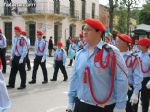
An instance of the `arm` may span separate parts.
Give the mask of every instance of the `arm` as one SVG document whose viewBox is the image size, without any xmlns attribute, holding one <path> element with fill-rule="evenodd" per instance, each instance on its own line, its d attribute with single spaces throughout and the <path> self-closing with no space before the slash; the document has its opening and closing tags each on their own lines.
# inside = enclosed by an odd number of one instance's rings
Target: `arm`
<svg viewBox="0 0 150 112">
<path fill-rule="evenodd" d="M 64 49 L 63 50 L 63 65 L 65 65 L 66 61 L 66 53 Z"/>
<path fill-rule="evenodd" d="M 48 53 L 48 48 L 47 43 L 48 42 L 44 41 L 45 47 L 43 53 L 43 55 L 42 60 L 46 60 L 46 57 Z"/>
<path fill-rule="evenodd" d="M 78 78 L 78 74 L 76 72 L 76 68 L 77 64 L 76 63 L 76 59 L 75 62 L 73 69 L 72 74 L 70 81 L 70 84 L 68 94 L 68 109 L 73 109 L 74 108 L 75 100 L 77 94 L 77 90 Z"/>
<path fill-rule="evenodd" d="M 133 93 L 137 95 L 138 95 L 139 92 L 141 88 L 143 79 L 143 75 L 140 67 L 140 63 L 138 59 L 137 62 L 138 63 L 136 63 L 134 68 L 133 69 L 133 74 L 134 84 L 133 85 L 134 89 Z"/>
<path fill-rule="evenodd" d="M 115 90 L 114 88 L 115 94 L 116 104 L 115 109 L 121 109 L 125 110 L 126 106 L 126 103 L 128 99 L 127 95 L 128 87 L 128 80 L 126 75 L 128 72 L 128 70 L 125 64 L 123 57 L 121 56 L 119 51 L 114 52 L 116 53 L 116 55 L 117 63 L 118 63 L 116 67 L 115 86 Z M 120 65 L 123 69 L 122 71 L 118 65 Z"/>
<path fill-rule="evenodd" d="M 3 35 L 4 41 L 4 48 L 8 47 L 7 46 L 7 41 L 5 35 Z"/>
</svg>

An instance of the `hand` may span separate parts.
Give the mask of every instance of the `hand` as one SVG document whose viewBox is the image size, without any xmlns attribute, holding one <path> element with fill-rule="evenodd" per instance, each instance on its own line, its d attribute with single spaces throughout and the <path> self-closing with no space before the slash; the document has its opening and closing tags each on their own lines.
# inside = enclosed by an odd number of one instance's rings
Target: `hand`
<svg viewBox="0 0 150 112">
<path fill-rule="evenodd" d="M 148 83 L 146 85 L 147 89 L 150 89 L 150 81 L 148 81 Z"/>
<path fill-rule="evenodd" d="M 22 58 L 19 60 L 19 64 L 23 63 L 23 59 Z"/>
<path fill-rule="evenodd" d="M 74 112 L 70 109 L 66 109 L 66 112 Z"/>
<path fill-rule="evenodd" d="M 69 105 L 71 106 L 67 106 L 66 112 L 73 112 L 73 106 Z"/>
<path fill-rule="evenodd" d="M 112 111 L 115 112 L 126 112 L 126 110 L 124 109 L 118 109 L 116 108 Z"/>
<path fill-rule="evenodd" d="M 138 95 L 137 95 L 134 93 L 133 93 L 130 99 L 131 106 L 132 105 L 139 103 L 138 102 Z"/>
<path fill-rule="evenodd" d="M 42 58 L 41 63 L 44 63 L 45 61 L 45 59 L 43 59 Z"/>
</svg>

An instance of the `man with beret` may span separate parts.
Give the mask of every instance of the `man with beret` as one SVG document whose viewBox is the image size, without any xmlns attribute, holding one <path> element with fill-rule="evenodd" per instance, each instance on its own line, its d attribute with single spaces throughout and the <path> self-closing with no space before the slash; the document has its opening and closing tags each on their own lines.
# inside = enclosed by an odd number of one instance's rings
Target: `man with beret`
<svg viewBox="0 0 150 112">
<path fill-rule="evenodd" d="M 28 52 L 26 56 L 27 69 L 28 67 L 27 71 L 30 71 L 31 70 L 31 66 L 29 56 L 30 43 L 30 40 L 28 36 L 27 38 L 26 31 L 22 30 L 22 35 L 26 38 L 27 42 Z"/>
<path fill-rule="evenodd" d="M 22 89 L 26 88 L 26 78 L 25 63 L 25 58 L 27 54 L 27 42 L 25 37 L 21 35 L 21 31 L 22 31 L 20 26 L 16 26 L 14 27 L 15 33 L 15 39 L 14 37 L 12 43 L 11 56 L 12 64 L 10 74 L 9 81 L 9 85 L 8 83 L 7 88 L 14 88 L 15 86 L 15 81 L 17 72 L 19 71 L 20 75 L 21 81 L 20 87 L 17 89 Z"/>
<path fill-rule="evenodd" d="M 106 30 L 105 26 L 98 20 L 92 19 L 93 18 L 89 18 L 85 20 L 85 26 L 83 30 L 83 34 L 86 42 L 87 42 L 83 49 L 78 52 L 77 51 L 76 59 L 74 63 L 73 73 L 72 73 L 70 85 L 68 95 L 68 107 L 66 111 L 69 112 L 125 112 L 126 105 L 127 99 L 128 84 L 127 77 L 127 68 L 124 61 L 123 57 L 120 54 L 119 50 L 114 46 L 107 44 L 106 43 L 102 41 L 102 37 Z"/>
<path fill-rule="evenodd" d="M 141 88 L 143 77 L 140 66 L 139 58 L 130 52 L 129 49 L 130 45 L 128 44 L 132 44 L 132 40 L 131 37 L 125 34 L 118 34 L 117 38 L 116 39 L 116 47 L 118 47 L 121 53 L 122 54 L 125 61 L 126 65 L 128 68 L 128 82 L 129 86 L 128 91 L 128 100 L 126 108 L 126 112 L 138 112 L 138 107 L 139 95 Z"/>
<path fill-rule="evenodd" d="M 2 29 L 0 29 L 0 56 L 2 60 L 3 69 L 2 72 L 3 73 L 5 74 L 6 72 L 6 48 L 7 44 L 5 35 L 2 33 Z"/>
<path fill-rule="evenodd" d="M 58 47 L 55 52 L 54 55 L 54 70 L 53 79 L 52 77 L 51 81 L 57 81 L 57 76 L 59 69 L 59 67 L 61 71 L 64 76 L 64 80 L 62 81 L 67 81 L 68 78 L 67 73 L 65 68 L 66 58 L 66 53 L 64 49 L 62 47 L 63 45 L 61 41 L 58 41 L 57 43 L 57 47 Z"/>
<path fill-rule="evenodd" d="M 29 83 L 30 84 L 35 84 L 36 82 L 36 78 L 37 72 L 39 65 L 41 66 L 43 74 L 44 79 L 45 80 L 41 83 L 44 84 L 48 83 L 48 79 L 46 65 L 46 59 L 48 51 L 48 48 L 46 40 L 45 40 L 41 37 L 43 37 L 43 32 L 41 30 L 37 30 L 37 38 L 35 42 L 35 50 L 34 54 L 35 54 L 34 64 L 33 68 L 32 79 Z"/>
<path fill-rule="evenodd" d="M 150 92 L 150 52 L 148 52 L 148 48 L 150 47 L 150 40 L 147 38 L 143 38 L 137 41 L 138 46 L 139 44 L 139 49 L 142 51 L 140 55 L 141 63 L 141 70 L 143 74 L 143 79 L 141 93 L 142 110 L 142 112 L 148 112 L 149 108 Z"/>
</svg>

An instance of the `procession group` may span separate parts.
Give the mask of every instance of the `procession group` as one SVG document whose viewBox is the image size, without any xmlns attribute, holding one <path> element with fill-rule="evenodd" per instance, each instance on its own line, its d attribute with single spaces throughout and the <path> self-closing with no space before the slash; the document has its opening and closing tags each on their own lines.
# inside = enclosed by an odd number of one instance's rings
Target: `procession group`
<svg viewBox="0 0 150 112">
<path fill-rule="evenodd" d="M 102 22 L 98 20 L 90 18 L 85 19 L 85 24 L 80 34 L 79 35 L 79 39 L 71 38 L 68 40 L 70 44 L 67 49 L 67 54 L 61 41 L 57 41 L 57 47 L 54 52 L 54 69 L 53 78 L 49 81 L 57 81 L 57 76 L 59 69 L 60 69 L 64 77 L 63 81 L 67 81 L 68 77 L 67 72 L 65 67 L 66 63 L 67 55 L 68 54 L 70 61 L 69 66 L 72 66 L 73 62 L 73 68 L 71 74 L 68 93 L 68 103 L 67 107 L 66 112 L 138 112 L 138 108 L 139 102 L 141 99 L 142 112 L 148 112 L 149 107 L 150 93 L 150 38 L 144 37 L 134 41 L 130 36 L 126 34 L 116 33 L 112 38 L 109 36 L 105 36 L 106 32 L 106 29 Z M 11 89 L 15 88 L 15 81 L 17 72 L 19 71 L 21 82 L 20 86 L 17 90 L 21 90 L 26 88 L 26 71 L 25 66 L 27 62 L 28 70 L 31 70 L 29 56 L 30 40 L 25 31 L 19 26 L 14 26 L 15 36 L 12 41 L 11 58 L 11 69 L 8 84 L 5 88 L 0 82 L 0 91 L 5 97 L 1 100 L 0 98 L 0 110 L 4 110 L 10 106 L 10 102 L 8 94 L 6 88 Z M 48 54 L 48 43 L 44 37 L 43 39 L 43 33 L 40 29 L 36 31 L 37 35 L 35 40 L 34 53 L 34 64 L 32 74 L 32 79 L 28 84 L 35 84 L 37 72 L 39 65 L 41 66 L 43 74 L 43 80 L 42 84 L 48 84 L 48 77 L 46 65 L 46 58 Z M 0 29 L 0 52 L 2 68 L 2 73 L 6 73 L 6 62 L 5 58 L 6 48 L 6 39 L 4 35 Z M 3 82 L 3 76 L 1 74 L 2 80 Z"/>
</svg>

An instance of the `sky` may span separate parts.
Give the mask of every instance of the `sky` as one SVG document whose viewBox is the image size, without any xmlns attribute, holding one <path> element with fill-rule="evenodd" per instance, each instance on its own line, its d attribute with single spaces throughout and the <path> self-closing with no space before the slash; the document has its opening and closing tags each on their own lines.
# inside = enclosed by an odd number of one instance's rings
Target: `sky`
<svg viewBox="0 0 150 112">
<path fill-rule="evenodd" d="M 109 1 L 110 0 L 99 0 L 99 3 L 103 5 L 108 5 Z M 139 0 L 140 2 L 138 7 L 142 7 L 142 6 L 145 2 L 145 0 Z"/>
</svg>

